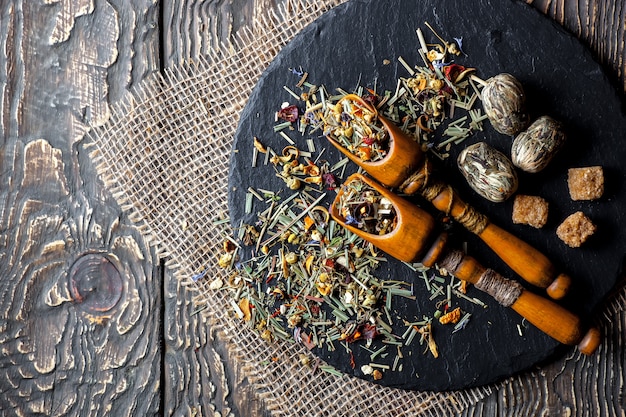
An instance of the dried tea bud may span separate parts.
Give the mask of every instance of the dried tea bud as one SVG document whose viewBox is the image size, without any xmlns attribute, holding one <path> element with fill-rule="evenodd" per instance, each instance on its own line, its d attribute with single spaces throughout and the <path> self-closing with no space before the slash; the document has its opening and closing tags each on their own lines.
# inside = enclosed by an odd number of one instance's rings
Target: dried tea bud
<svg viewBox="0 0 626 417">
<path fill-rule="evenodd" d="M 534 173 L 541 171 L 546 167 L 566 141 L 566 136 L 560 123 L 547 116 L 542 116 L 530 125 L 528 129 L 519 134 L 515 139 L 512 145 L 511 158 L 514 165 L 527 172 Z"/>
<path fill-rule="evenodd" d="M 488 79 L 481 93 L 484 110 L 495 130 L 503 134 L 510 135 L 515 135 L 525 129 L 529 122 L 529 118 L 525 108 L 525 95 L 522 86 L 518 80 L 510 74 L 502 73 Z"/>
<path fill-rule="evenodd" d="M 504 201 L 508 198 L 517 190 L 518 184 L 518 179 L 513 164 L 507 156 L 483 142 L 479 142 L 464 149 L 460 154 L 458 158 L 458 167 L 470 186 L 481 196 L 493 202 L 500 202 Z"/>
</svg>

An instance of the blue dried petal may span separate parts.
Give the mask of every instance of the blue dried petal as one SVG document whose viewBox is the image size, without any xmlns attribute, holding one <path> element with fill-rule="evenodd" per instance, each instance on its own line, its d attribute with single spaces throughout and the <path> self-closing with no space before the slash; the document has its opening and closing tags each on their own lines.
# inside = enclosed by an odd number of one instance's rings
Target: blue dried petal
<svg viewBox="0 0 626 417">
<path fill-rule="evenodd" d="M 301 77 L 303 76 L 304 72 L 301 66 L 298 69 L 294 68 L 289 68 L 289 71 L 298 76 Z"/>
<path fill-rule="evenodd" d="M 447 62 L 441 61 L 433 61 L 433 66 L 440 70 L 441 70 L 446 66 L 451 65 L 454 61 Z"/>
<path fill-rule="evenodd" d="M 194 275 L 193 274 L 192 279 L 195 283 L 196 282 L 203 278 L 207 274 L 208 270 L 206 270 L 202 272 Z"/>
<path fill-rule="evenodd" d="M 349 216 L 346 216 L 345 221 L 347 225 L 354 225 L 358 226 L 359 224 L 359 223 L 355 217 L 351 215 L 347 215 Z"/>
<path fill-rule="evenodd" d="M 463 51 L 462 47 L 463 39 L 462 37 L 458 38 L 454 38 L 454 39 L 456 42 L 460 51 L 463 55 L 467 56 L 467 54 Z"/>
<path fill-rule="evenodd" d="M 352 118 L 347 112 L 342 112 L 340 117 L 342 122 L 348 122 L 353 119 Z"/>
</svg>

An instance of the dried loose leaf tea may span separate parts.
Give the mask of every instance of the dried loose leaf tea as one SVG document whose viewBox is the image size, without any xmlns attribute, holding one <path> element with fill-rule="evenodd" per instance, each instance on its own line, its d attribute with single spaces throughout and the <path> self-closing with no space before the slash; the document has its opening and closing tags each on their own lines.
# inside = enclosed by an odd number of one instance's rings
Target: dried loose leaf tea
<svg viewBox="0 0 626 417">
<path fill-rule="evenodd" d="M 368 233 L 379 235 L 383 235 L 392 231 L 395 227 L 397 219 L 396 213 L 392 202 L 380 194 L 373 188 L 364 182 L 359 180 L 354 180 L 342 186 L 344 189 L 337 207 L 346 224 L 354 226 Z"/>
<path fill-rule="evenodd" d="M 518 184 L 518 179 L 513 164 L 507 156 L 490 146 L 484 142 L 479 142 L 464 149 L 460 154 L 458 158 L 458 167 L 470 186 L 481 196 L 493 202 L 501 202 L 506 200 L 517 190 Z"/>
<path fill-rule="evenodd" d="M 520 133 L 515 139 L 512 144 L 511 157 L 513 164 L 526 172 L 535 173 L 544 169 L 562 147 L 566 140 L 566 136 L 560 123 L 548 116 L 542 116 L 532 123 L 527 130 Z"/>
<path fill-rule="evenodd" d="M 495 130 L 503 134 L 510 135 L 515 135 L 525 129 L 528 124 L 529 118 L 525 106 L 525 94 L 522 85 L 512 74 L 503 73 L 495 76 L 487 80 L 481 94 L 484 109 Z"/>
</svg>

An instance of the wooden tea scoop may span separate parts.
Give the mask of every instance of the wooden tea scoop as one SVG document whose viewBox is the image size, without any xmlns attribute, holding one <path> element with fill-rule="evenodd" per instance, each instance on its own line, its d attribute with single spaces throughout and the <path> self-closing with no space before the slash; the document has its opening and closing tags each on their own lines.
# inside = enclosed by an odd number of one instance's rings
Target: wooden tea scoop
<svg viewBox="0 0 626 417">
<path fill-rule="evenodd" d="M 353 174 L 346 181 L 329 210 L 332 217 L 341 225 L 395 258 L 407 262 L 421 261 L 425 266 L 432 267 L 436 263 L 461 279 L 472 283 L 479 289 L 491 295 L 501 304 L 512 308 L 519 314 L 545 333 L 561 343 L 568 345 L 577 345 L 582 354 L 588 355 L 594 353 L 600 342 L 600 331 L 594 327 L 585 331 L 579 317 L 552 301 L 527 291 L 517 282 L 504 278 L 494 271 L 483 267 L 474 259 L 458 251 L 448 251 L 446 248 L 447 234 L 435 235 L 435 220 L 430 214 L 389 191 L 374 181 L 360 174 Z M 370 186 L 392 203 L 396 215 L 395 227 L 386 234 L 380 235 L 369 233 L 348 223 L 340 212 L 346 185 L 353 181 L 360 181 Z"/>
<path fill-rule="evenodd" d="M 438 209 L 449 215 L 479 237 L 508 265 L 522 278 L 535 286 L 546 289 L 547 294 L 554 299 L 561 299 L 568 292 L 572 279 L 566 274 L 560 273 L 548 258 L 535 248 L 505 230 L 490 222 L 488 218 L 460 199 L 455 191 L 447 184 L 430 176 L 433 169 L 430 162 L 418 144 L 393 123 L 377 113 L 376 109 L 357 95 L 345 95 L 344 100 L 353 100 L 377 115 L 378 119 L 389 134 L 389 148 L 385 157 L 377 161 L 364 161 L 327 134 L 330 142 L 353 162 L 362 168 L 384 186 L 396 189 L 409 195 L 420 194 L 428 200 Z"/>
<path fill-rule="evenodd" d="M 422 263 L 427 266 L 432 266 L 436 260 L 437 264 L 460 279 L 470 282 L 477 288 L 487 293 L 496 299 L 501 305 L 511 308 L 540 330 L 561 343 L 572 346 L 577 345 L 578 350 L 585 355 L 591 355 L 596 351 L 601 342 L 601 333 L 597 327 L 585 327 L 582 321 L 578 316 L 554 302 L 524 289 L 518 282 L 503 277 L 493 270 L 484 267 L 472 257 L 466 255 L 461 251 L 455 250 L 446 252 L 439 243 L 435 244 L 434 250 L 427 254 L 428 259 L 424 259 Z M 439 238 L 445 241 L 445 234 Z"/>
</svg>

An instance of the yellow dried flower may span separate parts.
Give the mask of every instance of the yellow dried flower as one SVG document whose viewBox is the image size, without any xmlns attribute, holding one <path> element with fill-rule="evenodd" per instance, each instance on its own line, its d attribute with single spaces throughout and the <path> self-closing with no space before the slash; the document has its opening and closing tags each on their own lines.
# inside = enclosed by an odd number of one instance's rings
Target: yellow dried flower
<svg viewBox="0 0 626 417">
<path fill-rule="evenodd" d="M 461 317 L 461 311 L 460 307 L 458 307 L 453 310 L 443 315 L 439 318 L 439 322 L 442 324 L 450 324 L 448 323 L 457 324 Z"/>
<path fill-rule="evenodd" d="M 220 257 L 218 261 L 218 265 L 222 268 L 228 268 L 230 265 L 233 257 L 232 253 L 225 253 L 220 256 Z"/>
<path fill-rule="evenodd" d="M 299 325 L 302 321 L 302 316 L 298 314 L 293 314 L 295 315 L 291 315 L 288 319 L 288 325 L 290 328 L 294 328 Z"/>
<path fill-rule="evenodd" d="M 267 152 L 267 148 L 261 143 L 257 137 L 254 137 L 253 140 L 254 146 L 258 151 L 262 153 L 266 153 Z"/>
<path fill-rule="evenodd" d="M 288 264 L 294 264 L 298 262 L 298 256 L 297 254 L 293 252 L 290 252 L 285 255 L 285 259 Z"/>
</svg>

